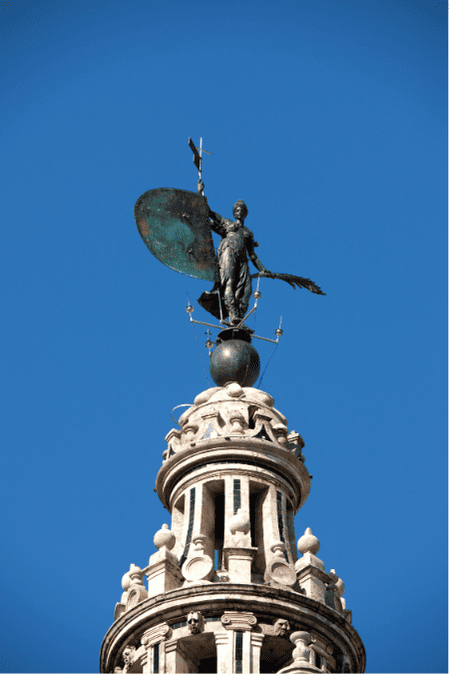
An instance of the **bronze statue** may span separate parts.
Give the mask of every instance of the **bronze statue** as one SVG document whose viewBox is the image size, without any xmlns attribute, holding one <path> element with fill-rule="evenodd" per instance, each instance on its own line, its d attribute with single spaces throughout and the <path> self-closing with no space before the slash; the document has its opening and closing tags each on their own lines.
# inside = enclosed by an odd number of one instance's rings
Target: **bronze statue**
<svg viewBox="0 0 449 674">
<path fill-rule="evenodd" d="M 252 231 L 244 225 L 244 221 L 248 214 L 248 208 L 242 200 L 238 200 L 233 207 L 234 221 L 226 219 L 209 209 L 210 228 L 222 237 L 217 253 L 217 261 L 218 271 L 215 284 L 211 291 L 203 293 L 197 302 L 217 318 L 228 317 L 231 325 L 239 324 L 246 314 L 252 291 L 252 278 L 259 276 L 270 278 L 277 278 L 287 282 L 293 287 L 306 287 L 312 292 L 325 295 L 320 288 L 309 279 L 287 274 L 272 273 L 261 263 L 254 250 L 259 244 L 254 239 Z M 252 276 L 250 274 L 248 258 L 254 265 L 259 273 Z M 202 194 L 204 189 L 204 182 L 198 181 L 197 194 Z"/>
<path fill-rule="evenodd" d="M 271 272 L 264 266 L 255 253 L 258 244 L 254 239 L 253 233 L 244 224 L 249 209 L 242 200 L 237 201 L 232 209 L 235 220 L 226 219 L 211 210 L 204 195 L 204 185 L 201 176 L 202 143 L 197 149 L 189 138 L 189 145 L 194 150 L 194 161 L 199 170 L 199 179 L 196 193 L 174 188 L 159 188 L 148 191 L 139 198 L 135 206 L 135 218 L 140 233 L 148 248 L 163 264 L 183 274 L 215 282 L 212 290 L 204 292 L 198 300 L 201 306 L 223 323 L 227 317 L 231 326 L 239 325 L 245 317 L 252 291 L 252 279 L 256 277 L 281 279 L 294 287 L 303 287 L 316 294 L 325 295 L 312 280 L 289 274 Z M 215 254 L 211 231 L 220 235 L 222 239 Z M 249 260 L 258 269 L 256 274 L 250 275 Z"/>
<path fill-rule="evenodd" d="M 212 311 L 208 296 L 218 291 L 224 306 L 221 311 L 229 316 L 230 324 L 238 324 L 246 314 L 252 291 L 252 284 L 248 261 L 248 257 L 259 272 L 270 273 L 255 254 L 254 249 L 259 244 L 254 240 L 253 233 L 243 224 L 248 212 L 247 206 L 242 200 L 238 200 L 233 207 L 233 213 L 235 221 L 229 220 L 209 210 L 210 223 L 211 229 L 222 237 L 217 252 L 218 278 L 212 291 L 204 293 L 199 301 L 202 306 L 218 317 L 217 311 Z"/>
</svg>

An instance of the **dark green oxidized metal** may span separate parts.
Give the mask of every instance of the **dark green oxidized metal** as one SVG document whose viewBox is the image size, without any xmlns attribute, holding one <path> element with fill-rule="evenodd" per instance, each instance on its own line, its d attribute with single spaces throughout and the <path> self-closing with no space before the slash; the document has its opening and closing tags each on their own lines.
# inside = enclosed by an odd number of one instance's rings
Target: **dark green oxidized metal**
<svg viewBox="0 0 449 674">
<path fill-rule="evenodd" d="M 217 386 L 222 386 L 229 382 L 236 382 L 243 386 L 252 386 L 257 380 L 260 370 L 260 361 L 258 353 L 251 343 L 251 339 L 248 331 L 241 329 L 229 329 L 220 332 L 217 338 L 217 346 L 212 353 L 210 360 L 210 372 L 213 379 Z"/>
<path fill-rule="evenodd" d="M 193 192 L 172 188 L 159 188 L 145 192 L 137 201 L 134 211 L 138 229 L 146 245 L 156 258 L 170 268 L 184 274 L 197 278 L 214 282 L 216 271 L 216 260 L 209 221 L 209 211 L 205 197 Z"/>
</svg>

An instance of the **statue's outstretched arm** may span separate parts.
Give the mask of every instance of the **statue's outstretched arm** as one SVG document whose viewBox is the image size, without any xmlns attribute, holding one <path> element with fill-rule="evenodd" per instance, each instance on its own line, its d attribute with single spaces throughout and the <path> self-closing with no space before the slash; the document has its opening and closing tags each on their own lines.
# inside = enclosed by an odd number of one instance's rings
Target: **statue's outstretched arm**
<svg viewBox="0 0 449 674">
<path fill-rule="evenodd" d="M 263 272 L 268 275 L 271 273 L 263 264 L 259 259 L 254 252 L 253 253 L 249 255 L 250 260 L 252 261 L 256 268 L 259 272 Z"/>
<path fill-rule="evenodd" d="M 272 278 L 282 280 L 288 283 L 295 289 L 297 287 L 302 287 L 306 288 L 313 293 L 318 294 L 325 295 L 320 288 L 312 280 L 294 275 L 281 273 L 275 273 L 267 270 L 255 254 L 254 249 L 258 244 L 254 240 L 252 233 L 248 230 L 247 246 L 248 254 L 250 259 L 256 267 L 259 273 L 251 276 L 252 279 L 259 275 L 266 278 Z"/>
<path fill-rule="evenodd" d="M 264 266 L 255 253 L 254 249 L 259 243 L 255 242 L 251 231 L 247 230 L 248 233 L 247 238 L 247 249 L 249 258 L 259 272 L 263 272 L 267 274 L 270 274 L 269 270 Z"/>
</svg>

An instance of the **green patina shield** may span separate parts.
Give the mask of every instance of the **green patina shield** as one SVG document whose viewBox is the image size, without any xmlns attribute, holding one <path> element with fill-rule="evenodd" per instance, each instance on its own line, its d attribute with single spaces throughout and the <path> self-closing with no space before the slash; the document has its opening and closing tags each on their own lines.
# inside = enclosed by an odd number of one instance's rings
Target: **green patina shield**
<svg viewBox="0 0 449 674">
<path fill-rule="evenodd" d="M 205 197 L 193 192 L 172 188 L 159 188 L 145 192 L 137 201 L 134 211 L 138 229 L 146 245 L 156 258 L 171 269 L 193 277 L 214 282 L 216 270 L 216 260 L 208 215 L 209 211 Z"/>
</svg>

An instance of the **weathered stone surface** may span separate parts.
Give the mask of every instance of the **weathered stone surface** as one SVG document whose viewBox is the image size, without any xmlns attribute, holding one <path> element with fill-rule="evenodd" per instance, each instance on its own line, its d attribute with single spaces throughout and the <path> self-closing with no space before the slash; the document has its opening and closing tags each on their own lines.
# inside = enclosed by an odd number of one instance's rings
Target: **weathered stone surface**
<svg viewBox="0 0 449 674">
<path fill-rule="evenodd" d="M 364 672 L 365 662 L 364 646 L 350 622 L 351 616 L 342 597 L 344 585 L 333 569 L 326 574 L 324 563 L 316 556 L 320 543 L 308 528 L 297 544 L 302 557 L 297 559 L 293 518 L 308 496 L 311 483 L 302 452 L 304 442 L 297 431 L 288 432 L 287 419 L 274 407 L 274 400 L 267 393 L 233 383 L 203 391 L 179 419 L 180 427 L 167 434 L 168 447 L 156 483 L 157 492 L 172 518 L 170 528 L 165 524 L 153 537 L 158 551 L 152 554 L 145 570 L 133 565 L 122 580 L 123 593 L 115 613 L 115 621 L 104 639 L 100 659 L 100 672 L 118 671 L 167 674 L 207 671 L 225 674 L 271 671 L 293 674 L 333 671 Z M 142 576 L 147 575 L 148 591 L 143 585 Z"/>
</svg>

